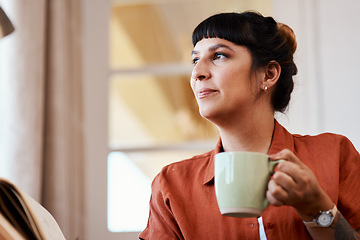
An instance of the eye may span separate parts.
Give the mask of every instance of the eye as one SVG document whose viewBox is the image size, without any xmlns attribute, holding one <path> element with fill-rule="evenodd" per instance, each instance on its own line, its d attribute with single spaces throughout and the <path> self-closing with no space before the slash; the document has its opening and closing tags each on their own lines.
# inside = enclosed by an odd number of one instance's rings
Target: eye
<svg viewBox="0 0 360 240">
<path fill-rule="evenodd" d="M 197 61 L 198 63 L 199 58 L 193 58 L 192 63 L 194 65 L 196 65 Z"/>
<path fill-rule="evenodd" d="M 228 58 L 229 56 L 226 54 L 222 52 L 216 52 L 213 57 L 213 60 L 219 60 L 224 58 Z"/>
</svg>

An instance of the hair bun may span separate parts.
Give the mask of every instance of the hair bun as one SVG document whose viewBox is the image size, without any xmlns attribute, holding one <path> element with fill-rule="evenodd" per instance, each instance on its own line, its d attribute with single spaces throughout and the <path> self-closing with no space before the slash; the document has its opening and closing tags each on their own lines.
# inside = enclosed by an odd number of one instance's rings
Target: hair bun
<svg viewBox="0 0 360 240">
<path fill-rule="evenodd" d="M 277 27 L 280 33 L 289 45 L 291 49 L 292 54 L 294 54 L 296 50 L 297 46 L 297 43 L 295 35 L 293 31 L 288 25 L 281 23 L 277 22 Z"/>
</svg>

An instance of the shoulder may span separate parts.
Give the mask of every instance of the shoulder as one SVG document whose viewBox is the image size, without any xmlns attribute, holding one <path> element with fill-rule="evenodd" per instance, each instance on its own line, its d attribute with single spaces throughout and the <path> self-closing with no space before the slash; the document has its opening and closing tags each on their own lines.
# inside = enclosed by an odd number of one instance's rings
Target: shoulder
<svg viewBox="0 0 360 240">
<path fill-rule="evenodd" d="M 202 181 L 213 152 L 213 150 L 203 154 L 194 156 L 188 159 L 187 159 L 172 163 L 163 167 L 161 171 L 158 173 L 153 182 L 153 186 L 155 184 L 161 186 L 162 189 L 165 186 L 169 186 L 174 187 L 178 185 L 182 185 L 193 182 L 198 181 Z"/>
<path fill-rule="evenodd" d="M 187 159 L 172 163 L 162 168 L 161 172 L 158 174 L 161 176 L 169 176 L 174 175 L 179 176 L 179 175 L 183 176 L 187 176 L 200 171 L 207 166 L 207 164 L 210 159 L 212 152 L 213 151 L 209 151 L 200 155 L 197 155 Z"/>
<path fill-rule="evenodd" d="M 311 156 L 312 159 L 317 158 L 327 159 L 328 161 L 335 160 L 341 164 L 350 160 L 352 160 L 356 162 L 360 162 L 360 156 L 358 152 L 350 140 L 345 136 L 340 134 L 330 133 L 323 133 L 318 135 L 301 135 L 295 134 L 293 135 L 294 143 L 294 148 L 296 152 L 300 155 Z"/>
<path fill-rule="evenodd" d="M 324 146 L 329 147 L 333 147 L 337 146 L 339 147 L 348 146 L 352 146 L 353 148 L 353 145 L 349 139 L 345 136 L 340 134 L 330 133 L 320 133 L 322 134 L 314 135 L 307 135 L 293 134 L 294 143 L 297 144 L 301 144 L 310 145 L 316 147 Z"/>
</svg>

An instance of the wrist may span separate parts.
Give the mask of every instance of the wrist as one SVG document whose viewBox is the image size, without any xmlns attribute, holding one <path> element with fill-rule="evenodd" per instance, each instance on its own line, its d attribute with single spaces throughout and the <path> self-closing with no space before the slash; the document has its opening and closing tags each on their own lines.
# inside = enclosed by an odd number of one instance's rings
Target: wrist
<svg viewBox="0 0 360 240">
<path fill-rule="evenodd" d="M 326 211 L 320 211 L 317 217 L 316 217 L 311 221 L 303 221 L 306 227 L 329 227 L 333 222 L 335 218 L 337 213 L 337 208 L 335 204 L 333 207 L 333 208 Z"/>
<path fill-rule="evenodd" d="M 311 221 L 320 214 L 318 213 L 320 212 L 327 211 L 333 208 L 334 207 L 334 203 L 332 201 L 324 191 L 320 191 L 323 193 L 319 197 L 315 199 L 310 203 L 308 203 L 300 207 L 300 206 L 296 208 L 297 211 L 299 215 L 302 219 L 304 221 Z"/>
</svg>

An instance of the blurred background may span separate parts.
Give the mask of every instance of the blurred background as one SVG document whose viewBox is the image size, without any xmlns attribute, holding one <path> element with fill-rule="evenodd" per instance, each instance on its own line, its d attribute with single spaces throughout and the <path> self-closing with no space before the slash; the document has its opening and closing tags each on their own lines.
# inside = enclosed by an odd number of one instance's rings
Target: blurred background
<svg viewBox="0 0 360 240">
<path fill-rule="evenodd" d="M 254 10 L 287 24 L 293 28 L 297 37 L 298 47 L 295 57 L 299 72 L 295 79 L 295 88 L 289 109 L 285 114 L 279 114 L 275 117 L 292 133 L 313 134 L 324 132 L 333 132 L 345 135 L 353 142 L 356 148 L 360 149 L 360 113 L 358 109 L 360 82 L 357 74 L 360 50 L 359 8 L 360 4 L 357 0 L 336 1 L 332 0 L 149 0 L 36 0 L 29 2 L 18 0 L 0 0 L 0 4 L 16 28 L 14 32 L 0 40 L 0 177 L 8 178 L 24 189 L 45 206 L 56 218 L 68 239 L 134 239 L 146 225 L 151 181 L 164 165 L 211 150 L 218 139 L 217 129 L 199 116 L 196 104 L 189 83 L 192 68 L 191 59 L 191 33 L 198 23 L 210 15 L 220 12 Z"/>
</svg>

